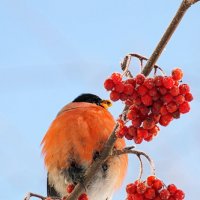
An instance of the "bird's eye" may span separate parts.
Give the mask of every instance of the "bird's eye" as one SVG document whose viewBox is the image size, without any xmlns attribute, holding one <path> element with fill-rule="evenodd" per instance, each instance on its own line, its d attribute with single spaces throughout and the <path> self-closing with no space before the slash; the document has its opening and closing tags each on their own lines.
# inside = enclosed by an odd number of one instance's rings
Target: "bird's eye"
<svg viewBox="0 0 200 200">
<path fill-rule="evenodd" d="M 108 166 L 105 162 L 102 166 L 102 168 L 105 173 L 106 170 L 107 172 Z"/>
</svg>

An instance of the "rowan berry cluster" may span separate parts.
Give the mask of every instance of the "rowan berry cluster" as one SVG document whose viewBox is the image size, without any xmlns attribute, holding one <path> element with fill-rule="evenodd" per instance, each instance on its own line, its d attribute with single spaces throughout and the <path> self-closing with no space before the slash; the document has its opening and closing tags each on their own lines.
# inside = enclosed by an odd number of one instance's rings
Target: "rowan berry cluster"
<svg viewBox="0 0 200 200">
<path fill-rule="evenodd" d="M 166 187 L 162 181 L 154 176 L 150 176 L 144 181 L 142 181 L 138 180 L 133 183 L 128 184 L 126 187 L 127 196 L 127 200 L 183 200 L 185 197 L 185 195 L 183 191 L 179 189 L 173 184 L 171 184 Z"/>
<path fill-rule="evenodd" d="M 172 120 L 179 118 L 181 114 L 184 114 L 190 111 L 190 107 L 189 102 L 193 100 L 193 96 L 190 92 L 190 88 L 188 84 L 182 84 L 181 82 L 183 75 L 182 69 L 177 68 L 172 71 L 171 76 L 156 76 L 152 78 L 148 77 L 148 78 L 141 74 L 136 75 L 136 77 L 127 79 L 128 80 L 122 80 L 123 76 L 119 73 L 113 73 L 110 78 L 106 79 L 104 86 L 106 90 L 110 91 L 110 98 L 112 101 L 116 101 L 120 100 L 130 107 L 129 108 L 126 116 L 127 120 L 120 120 L 120 125 L 117 134 L 117 136 L 121 138 L 125 136 L 129 140 L 133 139 L 136 144 L 140 144 L 143 140 L 150 141 L 157 135 L 160 130 L 158 124 L 165 126 L 169 125 Z M 128 121 L 132 121 L 130 126 L 126 125 Z"/>
</svg>

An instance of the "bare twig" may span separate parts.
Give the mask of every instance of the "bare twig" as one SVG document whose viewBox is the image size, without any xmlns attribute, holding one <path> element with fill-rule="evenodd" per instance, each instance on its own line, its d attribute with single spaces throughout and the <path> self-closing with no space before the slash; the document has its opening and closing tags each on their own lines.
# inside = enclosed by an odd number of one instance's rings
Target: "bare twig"
<svg viewBox="0 0 200 200">
<path fill-rule="evenodd" d="M 149 157 L 151 156 L 149 156 L 144 152 L 139 150 L 135 150 L 127 148 L 122 149 L 124 150 L 114 150 L 112 155 L 114 156 L 118 155 L 127 154 L 134 154 L 138 156 L 138 159 L 141 155 L 143 156 L 148 160 L 151 168 L 151 174 L 154 175 L 155 175 L 155 166 L 154 161 Z"/>
</svg>

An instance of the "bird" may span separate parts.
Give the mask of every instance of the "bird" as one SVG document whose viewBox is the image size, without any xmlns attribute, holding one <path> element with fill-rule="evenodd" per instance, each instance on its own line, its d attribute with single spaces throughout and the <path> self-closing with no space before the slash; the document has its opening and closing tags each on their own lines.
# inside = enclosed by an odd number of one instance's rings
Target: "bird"
<svg viewBox="0 0 200 200">
<path fill-rule="evenodd" d="M 71 184 L 75 185 L 82 182 L 84 178 L 84 175 L 89 166 L 97 159 L 102 149 L 112 132 L 116 122 L 111 114 L 108 110 L 112 103 L 108 100 L 102 100 L 99 96 L 89 93 L 85 93 L 80 95 L 60 110 L 47 131 L 41 143 L 42 147 L 42 153 L 44 157 L 44 161 L 47 171 L 47 196 L 52 197 L 57 197 L 61 198 L 68 195 L 67 186 Z M 89 200 L 111 200 L 114 192 L 117 189 L 121 186 L 126 174 L 128 162 L 128 158 L 126 154 L 121 155 L 108 158 L 105 163 L 103 163 L 99 170 L 94 176 L 93 182 L 85 189 Z M 125 142 L 123 138 L 118 138 L 115 143 L 114 148 L 121 151 L 125 146 Z"/>
</svg>

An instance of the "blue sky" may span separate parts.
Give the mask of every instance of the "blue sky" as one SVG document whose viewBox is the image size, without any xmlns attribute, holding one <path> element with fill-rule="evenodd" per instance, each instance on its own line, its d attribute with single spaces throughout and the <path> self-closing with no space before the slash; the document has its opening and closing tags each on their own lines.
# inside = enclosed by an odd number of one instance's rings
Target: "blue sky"
<svg viewBox="0 0 200 200">
<path fill-rule="evenodd" d="M 122 58 L 129 52 L 136 52 L 149 57 L 165 29 L 169 23 L 180 3 L 180 0 L 146 1 L 123 0 L 95 1 L 90 0 L 80 1 L 51 1 L 0 0 L 0 22 L 1 26 L 0 49 L 0 131 L 1 143 L 0 148 L 1 162 L 0 169 L 1 173 L 0 180 L 0 199 L 22 199 L 28 191 L 44 194 L 46 193 L 46 174 L 41 153 L 40 143 L 51 122 L 61 107 L 81 93 L 90 92 L 97 94 L 103 98 L 108 98 L 108 94 L 102 87 L 104 79 L 113 72 L 120 70 L 119 64 Z M 146 151 L 153 157 L 156 164 L 157 175 L 168 184 L 173 182 L 179 187 L 185 190 L 188 200 L 197 200 L 200 194 L 199 188 L 200 170 L 200 137 L 199 132 L 200 106 L 199 71 L 200 43 L 200 4 L 196 4 L 189 10 L 158 62 L 166 72 L 170 73 L 171 69 L 178 66 L 184 70 L 185 75 L 183 80 L 190 84 L 195 98 L 191 105 L 192 109 L 190 113 L 183 116 L 178 120 L 171 123 L 169 127 L 161 129 L 159 136 L 150 143 L 138 145 L 137 148 Z M 138 161 L 131 155 L 128 173 L 125 181 L 125 185 L 136 178 L 138 174 Z M 116 119 L 123 106 L 119 103 L 115 103 L 111 110 Z M 125 199 L 125 190 L 121 189 L 116 194 L 114 200 L 120 200 Z M 145 176 L 149 172 L 147 166 Z"/>
</svg>

